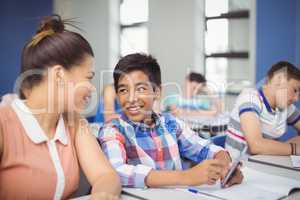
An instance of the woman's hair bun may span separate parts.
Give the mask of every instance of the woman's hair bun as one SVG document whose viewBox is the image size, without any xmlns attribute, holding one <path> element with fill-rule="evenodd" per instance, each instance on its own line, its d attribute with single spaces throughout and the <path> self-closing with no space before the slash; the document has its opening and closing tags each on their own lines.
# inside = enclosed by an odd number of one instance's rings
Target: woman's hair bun
<svg viewBox="0 0 300 200">
<path fill-rule="evenodd" d="M 53 30 L 56 33 L 60 33 L 64 31 L 65 30 L 65 26 L 63 21 L 59 15 L 53 14 L 55 15 L 48 16 L 43 18 L 40 24 L 36 33 L 38 33 L 49 30 Z"/>
</svg>

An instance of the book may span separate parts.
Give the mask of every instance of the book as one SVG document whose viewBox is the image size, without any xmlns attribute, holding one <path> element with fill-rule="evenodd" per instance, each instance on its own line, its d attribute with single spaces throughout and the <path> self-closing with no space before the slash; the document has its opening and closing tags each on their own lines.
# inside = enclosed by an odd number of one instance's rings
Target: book
<svg viewBox="0 0 300 200">
<path fill-rule="evenodd" d="M 291 156 L 292 166 L 295 168 L 300 168 L 300 156 Z"/>
<path fill-rule="evenodd" d="M 235 200 L 241 200 L 239 199 L 248 200 L 258 199 L 261 200 L 273 200 L 280 199 L 289 195 L 293 191 L 300 190 L 300 185 L 300 181 L 293 179 L 288 178 L 269 174 L 262 172 L 247 167 L 243 167 L 242 170 L 244 177 L 244 179 L 242 183 L 238 185 L 234 185 L 228 188 L 221 188 L 220 183 L 212 186 L 206 185 L 196 187 L 201 194 L 207 194 L 222 198 L 222 199 Z M 186 189 L 179 189 L 182 191 L 186 191 Z M 299 198 L 300 196 L 300 191 L 299 192 Z"/>
<path fill-rule="evenodd" d="M 281 168 L 283 168 L 291 170 L 298 171 L 300 172 L 300 168 L 295 168 L 292 163 L 291 157 L 289 156 L 281 156 L 263 155 L 253 155 L 255 156 L 250 156 L 248 159 L 249 162 L 254 162 L 267 165 L 273 166 Z"/>
<path fill-rule="evenodd" d="M 234 185 L 228 188 L 221 188 L 220 182 L 212 186 L 208 185 L 204 185 L 193 187 L 193 191 L 190 187 L 175 186 L 171 187 L 159 188 L 149 188 L 145 189 L 131 188 L 123 188 L 124 191 L 128 192 L 149 200 L 164 199 L 180 200 L 183 199 L 194 199 L 217 200 L 275 200 L 283 198 L 288 196 L 293 193 L 293 196 L 291 199 L 300 199 L 300 180 L 292 179 L 280 176 L 270 174 L 262 172 L 252 169 L 248 167 L 243 167 L 242 170 L 244 177 L 242 184 Z M 296 190 L 296 194 L 292 192 Z M 197 191 L 195 193 L 194 187 Z"/>
</svg>

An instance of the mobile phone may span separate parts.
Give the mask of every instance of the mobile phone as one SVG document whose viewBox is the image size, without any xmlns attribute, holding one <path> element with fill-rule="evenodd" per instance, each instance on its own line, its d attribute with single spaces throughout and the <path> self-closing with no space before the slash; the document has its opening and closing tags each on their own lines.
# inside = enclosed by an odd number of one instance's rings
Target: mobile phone
<svg viewBox="0 0 300 200">
<path fill-rule="evenodd" d="M 244 143 L 243 149 L 240 153 L 240 154 L 237 159 L 233 162 L 228 172 L 225 177 L 221 182 L 221 187 L 224 188 L 227 183 L 231 178 L 233 176 L 243 157 L 246 153 L 248 149 L 248 146 L 245 144 Z"/>
<path fill-rule="evenodd" d="M 225 177 L 221 182 L 221 187 L 224 188 L 227 183 L 231 178 L 234 174 L 240 162 L 238 161 L 240 160 L 236 160 L 236 161 L 232 163 L 231 167 Z"/>
</svg>

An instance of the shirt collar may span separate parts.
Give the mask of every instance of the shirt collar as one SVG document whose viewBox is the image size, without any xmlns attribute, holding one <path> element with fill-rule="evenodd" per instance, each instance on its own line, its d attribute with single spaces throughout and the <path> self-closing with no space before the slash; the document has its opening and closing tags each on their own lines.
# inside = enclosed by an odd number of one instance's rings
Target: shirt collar
<svg viewBox="0 0 300 200">
<path fill-rule="evenodd" d="M 160 125 L 159 115 L 153 112 L 152 113 L 151 117 L 152 117 L 154 123 L 154 127 L 148 125 L 142 121 L 143 122 L 135 122 L 131 120 L 123 113 L 121 115 L 121 119 L 122 119 L 131 125 L 136 128 L 140 128 L 138 129 L 146 131 L 149 130 L 153 128 L 159 127 Z"/>
<path fill-rule="evenodd" d="M 15 99 L 12 103 L 12 105 L 11 105 L 13 109 L 16 113 L 20 121 L 24 128 L 27 135 L 33 142 L 37 144 L 49 141 L 49 139 L 44 132 L 40 126 L 37 120 L 34 116 L 30 110 L 26 105 L 23 100 L 17 99 Z M 51 139 L 55 141 L 57 140 L 61 142 L 62 144 L 67 145 L 68 143 L 68 139 L 67 137 L 65 124 L 62 115 L 60 115 L 55 134 L 53 139 Z"/>
<path fill-rule="evenodd" d="M 268 101 L 263 92 L 262 88 L 260 88 L 259 91 L 260 96 L 261 96 L 266 107 L 268 111 L 268 112 L 273 113 L 274 113 L 274 111 L 271 107 Z"/>
</svg>

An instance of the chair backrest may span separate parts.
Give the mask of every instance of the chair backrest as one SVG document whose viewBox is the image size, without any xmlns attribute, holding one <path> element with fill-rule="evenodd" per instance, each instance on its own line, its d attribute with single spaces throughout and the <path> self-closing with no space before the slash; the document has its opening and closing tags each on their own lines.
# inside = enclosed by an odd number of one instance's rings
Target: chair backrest
<svg viewBox="0 0 300 200">
<path fill-rule="evenodd" d="M 225 148 L 226 135 L 221 134 L 219 135 L 218 135 L 211 137 L 211 139 L 214 144 L 222 147 Z"/>
</svg>

